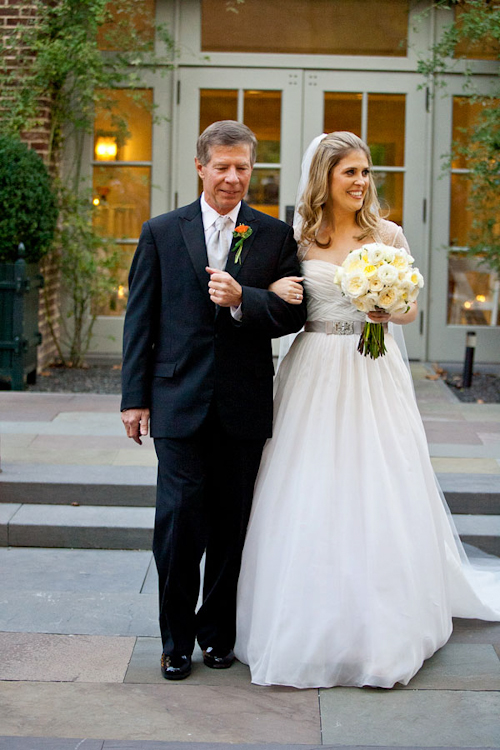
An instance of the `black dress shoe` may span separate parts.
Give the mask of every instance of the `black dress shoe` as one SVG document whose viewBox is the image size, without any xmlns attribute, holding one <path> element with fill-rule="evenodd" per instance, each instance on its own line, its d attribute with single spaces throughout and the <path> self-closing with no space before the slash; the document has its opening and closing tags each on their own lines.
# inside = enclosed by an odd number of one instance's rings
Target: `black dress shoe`
<svg viewBox="0 0 500 750">
<path fill-rule="evenodd" d="M 212 647 L 209 647 L 203 651 L 203 661 L 206 666 L 215 669 L 226 669 L 230 667 L 235 660 L 235 656 L 233 650 L 229 650 L 229 653 L 222 649 L 221 651 L 217 650 Z"/>
<path fill-rule="evenodd" d="M 182 656 L 162 654 L 161 661 L 161 671 L 164 678 L 168 680 L 181 680 L 186 678 L 190 675 L 192 665 L 191 656 L 181 655 Z"/>
</svg>

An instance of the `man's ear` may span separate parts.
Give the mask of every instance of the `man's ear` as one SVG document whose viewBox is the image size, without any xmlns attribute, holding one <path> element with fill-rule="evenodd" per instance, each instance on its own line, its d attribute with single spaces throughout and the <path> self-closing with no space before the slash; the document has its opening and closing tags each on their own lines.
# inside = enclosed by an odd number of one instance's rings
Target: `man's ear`
<svg viewBox="0 0 500 750">
<path fill-rule="evenodd" d="M 200 162 L 196 156 L 194 160 L 195 162 L 195 166 L 198 174 L 201 179 L 203 180 L 204 176 L 204 167 Z"/>
</svg>

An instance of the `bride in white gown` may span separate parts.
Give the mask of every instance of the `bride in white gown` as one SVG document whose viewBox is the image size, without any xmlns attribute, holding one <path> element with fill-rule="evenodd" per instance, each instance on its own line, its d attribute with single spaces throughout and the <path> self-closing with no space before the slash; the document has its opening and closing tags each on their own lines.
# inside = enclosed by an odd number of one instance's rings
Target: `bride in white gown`
<svg viewBox="0 0 500 750">
<path fill-rule="evenodd" d="M 276 379 L 274 432 L 265 449 L 257 481 L 239 581 L 236 656 L 251 667 L 252 682 L 300 687 L 365 686 L 391 687 L 398 682 L 407 684 L 428 657 L 447 642 L 452 630 L 452 616 L 500 620 L 500 565 L 493 571 L 478 570 L 466 560 L 438 490 L 408 369 L 392 336 L 386 333 L 387 354 L 374 360 L 357 353 L 358 333 L 339 335 L 317 331 L 300 333 L 280 368 Z M 372 241 L 409 248 L 399 226 L 380 219 L 368 148 L 353 134 L 341 132 L 324 136 L 314 148 L 308 182 L 304 190 L 297 231 L 303 255 L 302 270 L 308 305 L 308 321 L 338 321 L 360 323 L 366 319 L 340 292 L 334 281 L 335 272 L 350 250 Z M 270 287 L 284 298 L 292 301 L 298 288 L 298 279 L 284 279 Z M 401 324 L 415 318 L 416 305 L 406 315 L 392 320 Z M 370 313 L 372 320 L 386 322 L 387 313 Z"/>
</svg>

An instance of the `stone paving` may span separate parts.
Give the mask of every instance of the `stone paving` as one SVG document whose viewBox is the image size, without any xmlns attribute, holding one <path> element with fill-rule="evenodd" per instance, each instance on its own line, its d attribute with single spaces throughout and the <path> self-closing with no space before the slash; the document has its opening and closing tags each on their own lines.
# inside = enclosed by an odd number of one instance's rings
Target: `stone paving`
<svg viewBox="0 0 500 750">
<path fill-rule="evenodd" d="M 161 649 L 157 624 L 156 575 L 150 550 L 49 548 L 32 546 L 0 546 L 0 750 L 218 750 L 242 747 L 302 748 L 496 748 L 500 748 L 500 623 L 457 620 L 450 642 L 429 660 L 408 686 L 390 690 L 358 689 L 302 690 L 251 686 L 247 667 L 237 662 L 230 670 L 217 672 L 204 667 L 199 650 L 195 652 L 192 677 L 179 683 L 167 683 L 160 675 L 158 662 Z M 8 523 L 23 513 L 36 520 L 35 494 L 42 501 L 37 508 L 67 514 L 72 502 L 82 502 L 75 510 L 97 513 L 97 490 L 103 486 L 132 506 L 135 489 L 139 502 L 126 510 L 150 512 L 156 460 L 150 440 L 140 449 L 122 436 L 116 396 L 18 393 L 0 393 L 0 496 L 16 502 L 0 502 L 0 544 L 7 545 Z M 461 404 L 442 382 L 425 379 L 429 371 L 423 364 L 413 366 L 416 391 L 440 485 L 458 502 L 472 503 L 476 492 L 485 529 L 492 537 L 500 535 L 497 516 L 500 487 L 500 405 Z M 456 516 L 466 526 L 469 516 Z"/>
</svg>

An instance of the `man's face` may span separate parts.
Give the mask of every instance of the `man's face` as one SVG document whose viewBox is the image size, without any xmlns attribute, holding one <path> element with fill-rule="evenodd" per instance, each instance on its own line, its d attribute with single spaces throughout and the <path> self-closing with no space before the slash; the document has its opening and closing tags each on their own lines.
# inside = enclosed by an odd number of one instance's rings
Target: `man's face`
<svg viewBox="0 0 500 750">
<path fill-rule="evenodd" d="M 203 183 L 205 201 L 221 215 L 227 214 L 243 199 L 247 192 L 252 171 L 250 151 L 250 145 L 245 143 L 232 146 L 213 146 L 210 151 L 210 160 L 206 165 L 202 165 L 196 157 L 195 162 L 198 173 Z"/>
</svg>

